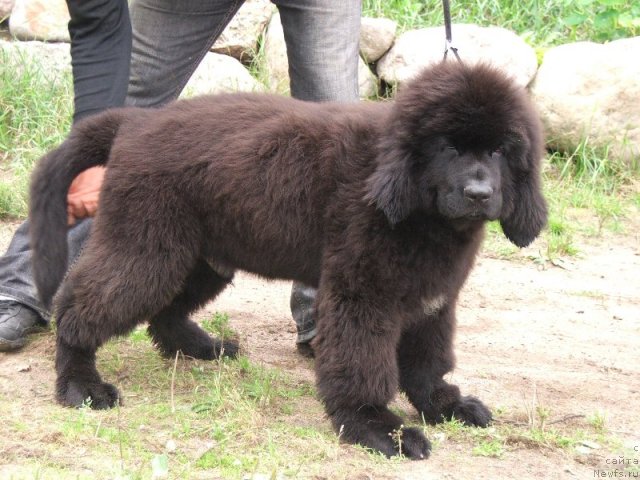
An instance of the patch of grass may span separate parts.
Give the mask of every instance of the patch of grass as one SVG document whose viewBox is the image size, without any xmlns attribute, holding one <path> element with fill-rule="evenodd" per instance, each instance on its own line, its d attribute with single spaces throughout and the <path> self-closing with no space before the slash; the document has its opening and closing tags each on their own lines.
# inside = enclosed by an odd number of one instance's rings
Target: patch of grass
<svg viewBox="0 0 640 480">
<path fill-rule="evenodd" d="M 147 331 L 146 327 L 140 327 L 132 331 L 128 336 L 129 341 L 133 343 L 147 343 L 152 341 Z"/>
<path fill-rule="evenodd" d="M 225 313 L 216 312 L 209 318 L 203 320 L 200 324 L 203 329 L 216 337 L 225 339 L 235 337 L 236 333 L 229 327 L 229 316 Z"/>
<path fill-rule="evenodd" d="M 35 59 L 9 55 L 7 51 L 0 49 L 0 218 L 13 217 L 25 217 L 27 208 L 27 194 L 29 175 L 35 161 L 46 152 L 59 144 L 63 139 L 70 126 L 72 109 L 72 88 L 70 76 L 52 77 Z"/>
<path fill-rule="evenodd" d="M 571 228 L 568 223 L 554 216 L 551 216 L 548 223 L 547 250 L 547 258 L 552 259 L 563 256 L 574 256 L 579 252 L 573 241 L 573 236 L 571 232 Z"/>
<path fill-rule="evenodd" d="M 607 229 L 615 233 L 624 232 L 624 220 L 631 212 L 634 202 L 634 197 L 637 193 L 636 176 L 638 172 L 634 168 L 611 160 L 608 155 L 588 147 L 584 141 L 575 151 L 569 154 L 553 153 L 549 159 L 549 167 L 545 172 L 546 196 L 551 206 L 551 216 L 557 227 L 570 225 L 582 233 L 590 236 L 602 234 L 603 230 Z M 570 218 L 569 212 L 578 210 L 589 211 L 596 221 L 594 225 L 583 218 Z M 555 238 L 561 249 L 567 238 Z M 560 233 L 556 227 L 556 237 Z"/>
<path fill-rule="evenodd" d="M 498 458 L 502 457 L 513 448 L 520 449 L 525 448 L 535 450 L 561 450 L 570 451 L 585 441 L 596 442 L 612 451 L 621 449 L 619 443 L 615 438 L 607 436 L 604 427 L 604 417 L 598 414 L 583 420 L 583 424 L 566 425 L 560 420 L 554 419 L 549 408 L 539 404 L 537 400 L 526 407 L 526 412 L 521 415 L 513 412 L 510 416 L 505 409 L 494 410 L 494 423 L 487 428 L 467 427 L 455 418 L 434 426 L 423 425 L 423 429 L 436 448 L 446 448 L 447 443 L 469 444 L 472 455 Z M 507 416 L 524 417 L 526 421 L 506 419 Z M 585 426 L 587 431 L 591 426 L 592 432 L 585 431 Z"/>
<path fill-rule="evenodd" d="M 170 478 L 188 478 L 197 472 L 210 478 L 240 478 L 257 473 L 263 474 L 294 475 L 309 468 L 309 463 L 323 461 L 335 453 L 335 436 L 325 419 L 321 405 L 315 400 L 313 386 L 305 382 L 295 381 L 279 370 L 256 364 L 247 358 L 209 362 L 179 358 L 174 373 L 174 360 L 159 357 L 142 328 L 125 337 L 110 342 L 98 353 L 98 367 L 106 380 L 115 383 L 124 395 L 124 407 L 106 411 L 94 411 L 89 408 L 65 409 L 48 406 L 55 414 L 41 412 L 50 418 L 39 434 L 46 435 L 48 430 L 59 432 L 59 441 L 42 444 L 52 460 L 32 467 L 54 472 L 63 477 L 73 473 L 62 458 L 60 449 L 92 453 L 87 457 L 78 453 L 70 463 L 75 469 L 99 473 L 96 478 L 151 478 L 154 472 L 167 473 Z M 12 435 L 31 435 L 34 425 L 23 424 L 7 425 Z M 291 416 L 320 424 L 320 428 L 294 420 L 288 420 Z"/>
<path fill-rule="evenodd" d="M 486 441 L 482 441 L 472 449 L 472 454 L 476 456 L 493 457 L 498 458 L 502 456 L 505 451 L 503 442 L 496 439 Z"/>
<path fill-rule="evenodd" d="M 606 41 L 623 37 L 640 35 L 640 6 L 632 0 L 581 0 L 576 2 L 560 1 L 544 2 L 536 0 L 513 1 L 491 0 L 477 2 L 465 0 L 451 2 L 451 14 L 453 23 L 474 23 L 484 26 L 500 26 L 514 31 L 519 34 L 532 45 L 542 47 L 580 40 Z M 414 0 L 363 0 L 363 14 L 368 16 L 392 18 L 398 22 L 401 31 L 417 28 L 443 25 L 442 2 L 437 0 L 418 1 Z"/>
<path fill-rule="evenodd" d="M 602 412 L 596 412 L 587 418 L 587 420 L 597 433 L 604 434 L 606 430 L 606 415 Z"/>
</svg>

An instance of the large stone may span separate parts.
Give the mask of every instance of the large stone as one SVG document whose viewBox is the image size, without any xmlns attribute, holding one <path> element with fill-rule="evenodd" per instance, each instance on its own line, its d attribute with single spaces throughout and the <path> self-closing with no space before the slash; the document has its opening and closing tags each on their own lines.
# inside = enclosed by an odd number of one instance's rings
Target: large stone
<svg viewBox="0 0 640 480">
<path fill-rule="evenodd" d="M 14 6 L 15 0 L 0 0 L 0 21 L 3 21 L 9 17 L 11 13 Z"/>
<path fill-rule="evenodd" d="M 362 58 L 359 58 L 358 71 L 359 97 L 362 99 L 369 99 L 377 97 L 379 82 L 376 76 Z"/>
<path fill-rule="evenodd" d="M 267 85 L 270 91 L 282 94 L 290 94 L 289 82 L 288 61 L 283 29 L 280 19 L 279 14 L 275 13 L 272 17 L 266 31 L 264 43 L 264 66 Z M 360 57 L 358 66 L 359 86 L 359 94 L 360 98 L 367 98 L 374 97 L 377 93 L 378 80 L 375 75 Z"/>
<path fill-rule="evenodd" d="M 25 40 L 62 41 L 69 42 L 69 35 L 67 27 L 69 19 L 69 15 L 65 0 L 16 0 L 14 7 L 9 20 L 10 33 L 18 39 Z"/>
<path fill-rule="evenodd" d="M 528 85 L 535 75 L 537 67 L 537 59 L 534 49 L 513 32 L 499 27 L 482 27 L 471 24 L 457 24 L 452 26 L 453 36 L 453 43 L 463 61 L 470 63 L 485 62 L 495 65 L 514 78 L 517 83 L 524 86 Z M 381 58 L 377 65 L 377 71 L 380 78 L 391 84 L 401 84 L 413 77 L 424 67 L 442 60 L 445 46 L 445 34 L 444 27 L 434 27 L 405 32 L 397 38 L 394 45 L 389 52 Z"/>
<path fill-rule="evenodd" d="M 273 12 L 274 7 L 270 0 L 247 0 L 242 6 L 216 41 L 212 49 L 215 52 L 229 55 L 237 59 L 246 64 L 251 62 L 254 58 L 258 49 L 258 41 Z"/>
<path fill-rule="evenodd" d="M 241 91 L 249 92 L 254 91 L 263 91 L 265 87 L 252 77 L 246 68 L 236 59 L 225 55 L 224 55 L 208 52 L 191 77 L 184 90 L 182 96 L 192 96 L 205 94 L 226 93 Z"/>
<path fill-rule="evenodd" d="M 608 149 L 611 158 L 627 162 L 633 159 L 640 159 L 640 60 L 640 36 L 601 44 L 582 42 L 564 45 L 550 49 L 546 54 L 532 87 L 534 98 L 540 109 L 545 126 L 549 144 L 559 150 L 572 152 L 585 140 L 592 146 L 603 150 Z"/>
<path fill-rule="evenodd" d="M 268 24 L 264 38 L 264 62 L 263 66 L 269 90 L 273 92 L 284 94 L 289 92 L 289 84 L 288 63 L 285 39 L 282 25 L 279 14 L 275 13 L 271 18 Z"/>
<path fill-rule="evenodd" d="M 363 17 L 361 20 L 360 45 L 360 52 L 365 61 L 369 63 L 374 63 L 379 59 L 390 49 L 394 42 L 397 28 L 397 23 L 392 20 L 384 18 L 379 18 Z"/>
</svg>

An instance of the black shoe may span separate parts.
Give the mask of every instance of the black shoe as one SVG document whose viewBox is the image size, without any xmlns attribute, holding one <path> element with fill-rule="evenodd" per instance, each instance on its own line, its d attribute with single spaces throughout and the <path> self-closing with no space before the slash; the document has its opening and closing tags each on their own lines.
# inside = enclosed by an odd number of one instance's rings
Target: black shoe
<svg viewBox="0 0 640 480">
<path fill-rule="evenodd" d="M 0 351 L 8 351 L 22 348 L 26 343 L 26 335 L 37 331 L 43 329 L 45 325 L 39 314 L 30 308 L 18 302 L 11 300 L 0 300 Z"/>
<path fill-rule="evenodd" d="M 314 358 L 315 354 L 313 348 L 310 343 L 310 341 L 306 341 L 308 342 L 304 342 L 296 343 L 296 347 L 299 354 L 304 357 L 309 358 Z"/>
</svg>

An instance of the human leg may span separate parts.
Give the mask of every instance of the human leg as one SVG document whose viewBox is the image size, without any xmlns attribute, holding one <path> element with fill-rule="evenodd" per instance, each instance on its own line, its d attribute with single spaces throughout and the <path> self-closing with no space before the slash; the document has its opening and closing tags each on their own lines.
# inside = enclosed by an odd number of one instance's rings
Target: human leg
<svg viewBox="0 0 640 480">
<path fill-rule="evenodd" d="M 293 97 L 310 101 L 358 101 L 358 54 L 361 10 L 360 0 L 340 2 L 329 0 L 275 0 L 280 13 L 287 46 L 291 92 Z M 314 301 L 316 294 L 315 289 L 294 281 L 290 299 L 291 311 L 298 331 L 297 342 L 299 352 L 306 356 L 313 356 L 313 351 L 308 344 L 316 334 Z"/>
<path fill-rule="evenodd" d="M 128 105 L 146 107 L 159 106 L 177 98 L 200 62 L 242 4 L 244 0 L 135 0 L 131 6 L 131 14 L 133 30 L 133 41 L 128 95 L 126 101 Z"/>
<path fill-rule="evenodd" d="M 129 69 L 131 34 L 126 0 L 66 0 L 70 14 L 69 31 L 71 38 L 71 51 L 74 82 L 74 121 L 107 108 L 122 105 L 126 94 Z M 27 221 L 18 228 L 6 253 L 0 260 L 0 351 L 19 349 L 26 343 L 26 335 L 48 321 L 49 314 L 39 301 L 31 269 L 31 255 Z M 69 230 L 70 258 L 74 258 L 81 248 L 88 235 L 90 225 L 82 223 Z"/>
<path fill-rule="evenodd" d="M 71 19 L 68 26 L 71 39 L 71 51 L 74 86 L 74 122 L 82 118 L 110 107 L 122 106 L 127 90 L 131 45 L 131 28 L 127 0 L 66 0 Z"/>
<path fill-rule="evenodd" d="M 274 0 L 279 9 L 286 42 L 292 96 L 303 100 L 314 101 L 358 101 L 358 65 L 361 4 L 360 0 L 351 0 L 340 2 L 329 0 Z"/>
<path fill-rule="evenodd" d="M 33 278 L 31 263 L 32 256 L 29 244 L 29 224 L 26 220 L 16 231 L 6 252 L 0 259 L 0 351 L 17 350 L 26 344 L 26 336 L 45 327 L 49 320 L 50 314 L 40 302 Z M 74 259 L 78 256 L 89 233 L 92 221 L 87 219 L 73 226 L 70 230 L 67 238 L 70 258 Z"/>
</svg>

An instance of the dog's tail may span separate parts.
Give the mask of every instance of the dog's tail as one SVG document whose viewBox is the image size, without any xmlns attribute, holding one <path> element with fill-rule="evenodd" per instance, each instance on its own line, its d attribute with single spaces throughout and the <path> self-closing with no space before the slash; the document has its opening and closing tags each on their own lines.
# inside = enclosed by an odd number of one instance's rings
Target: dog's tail
<svg viewBox="0 0 640 480">
<path fill-rule="evenodd" d="M 126 115 L 126 109 L 114 109 L 88 118 L 76 124 L 67 139 L 58 147 L 41 158 L 31 177 L 29 215 L 30 223 L 29 228 L 31 249 L 33 253 L 32 265 L 35 283 L 41 300 L 46 308 L 50 308 L 52 299 L 66 272 L 68 260 L 67 233 L 67 194 L 72 180 L 81 172 L 91 167 L 107 164 L 113 141 Z"/>
</svg>

